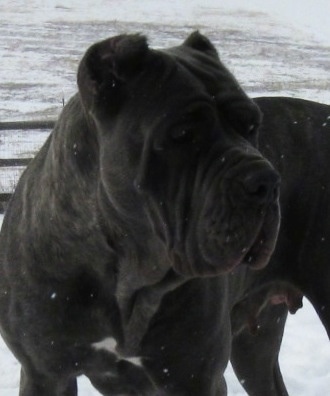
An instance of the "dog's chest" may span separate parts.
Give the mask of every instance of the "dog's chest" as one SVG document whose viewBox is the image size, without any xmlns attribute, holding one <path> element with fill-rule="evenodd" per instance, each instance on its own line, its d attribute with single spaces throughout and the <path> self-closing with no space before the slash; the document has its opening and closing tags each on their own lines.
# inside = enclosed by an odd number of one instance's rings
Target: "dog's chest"
<svg viewBox="0 0 330 396">
<path fill-rule="evenodd" d="M 141 341 L 147 332 L 150 322 L 158 310 L 164 296 L 183 281 L 171 272 L 155 285 L 143 286 L 136 290 L 132 289 L 125 294 L 116 295 L 116 289 L 110 285 L 87 276 L 81 277 L 77 280 L 59 285 L 48 287 L 43 299 L 38 296 L 33 304 L 40 306 L 38 310 L 44 312 L 44 319 L 53 330 L 50 335 L 52 338 L 63 337 L 64 344 L 79 345 L 98 351 L 108 352 L 119 359 L 132 360 L 135 364 L 139 363 Z M 66 329 L 65 334 L 59 329 L 59 324 Z M 60 334 L 56 335 L 59 330 Z"/>
<path fill-rule="evenodd" d="M 105 351 L 115 355 L 119 359 L 123 359 L 132 363 L 138 366 L 142 366 L 140 357 L 123 357 L 120 353 L 119 354 L 117 341 L 112 337 L 107 337 L 100 341 L 95 343 L 91 344 L 91 347 L 96 351 Z"/>
</svg>

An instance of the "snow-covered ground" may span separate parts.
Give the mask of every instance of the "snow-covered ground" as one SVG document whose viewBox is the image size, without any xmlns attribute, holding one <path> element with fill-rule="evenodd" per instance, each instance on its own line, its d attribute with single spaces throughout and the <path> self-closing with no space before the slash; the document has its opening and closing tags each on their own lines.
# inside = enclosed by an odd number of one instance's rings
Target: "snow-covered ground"
<svg viewBox="0 0 330 396">
<path fill-rule="evenodd" d="M 141 32 L 148 35 L 151 45 L 158 47 L 179 44 L 193 29 L 199 29 L 210 37 L 217 47 L 222 58 L 251 96 L 270 95 L 287 95 L 330 103 L 330 25 L 328 21 L 330 13 L 330 0 L 250 0 L 246 2 L 239 0 L 74 0 L 0 0 L 0 56 L 2 61 L 0 71 L 0 120 L 43 118 L 53 118 L 60 112 L 63 98 L 65 102 L 75 90 L 75 74 L 78 61 L 88 45 L 107 36 L 124 32 Z M 305 300 L 304 308 L 288 320 L 280 358 L 282 371 L 291 396 L 317 396 L 330 394 L 330 345 L 324 330 L 310 305 Z M 19 366 L 4 344 L 0 341 L 0 396 L 18 396 Z M 230 396 L 246 395 L 229 367 L 226 373 Z M 0 158 L 11 156 L 16 148 L 0 133 Z M 89 386 L 87 379 L 79 382 L 80 396 L 94 396 L 99 394 Z M 24 154 L 30 150 L 22 137 L 18 150 Z M 0 172 L 0 188 L 4 176 Z M 41 144 L 43 137 L 41 133 L 38 138 Z"/>
</svg>

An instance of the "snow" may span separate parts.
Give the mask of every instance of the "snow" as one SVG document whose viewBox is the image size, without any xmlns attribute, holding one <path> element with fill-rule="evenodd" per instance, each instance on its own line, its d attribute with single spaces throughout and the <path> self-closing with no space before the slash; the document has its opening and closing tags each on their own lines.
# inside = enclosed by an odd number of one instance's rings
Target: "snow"
<svg viewBox="0 0 330 396">
<path fill-rule="evenodd" d="M 329 77 L 330 63 L 329 51 L 330 47 L 330 0 L 250 0 L 246 3 L 239 0 L 117 0 L 9 0 L 0 2 L 0 54 L 2 61 L 0 72 L 0 120 L 7 120 L 27 118 L 53 118 L 61 111 L 62 105 L 76 89 L 75 78 L 77 63 L 88 44 L 110 35 L 125 32 L 142 32 L 148 35 L 151 45 L 159 47 L 177 44 L 193 30 L 198 29 L 209 36 L 216 45 L 223 60 L 234 73 L 248 93 L 254 96 L 263 95 L 287 95 L 330 103 Z M 281 369 L 291 396 L 316 396 L 328 394 L 330 385 L 330 345 L 326 334 L 311 305 L 304 300 L 304 307 L 295 315 L 289 317 L 280 356 Z M 18 396 L 19 376 L 19 365 L 4 344 L 0 340 L 0 396 Z M 26 135 L 19 137 L 24 156 L 28 156 L 45 140 L 45 132 L 30 136 Z M 1 157 L 6 158 L 23 153 L 17 151 L 17 144 L 1 133 L 0 138 Z M 241 396 L 245 394 L 229 366 L 226 375 L 230 396 Z M 94 396 L 99 394 L 90 385 L 87 379 L 81 378 L 79 382 L 80 396 Z M 0 190 L 4 175 L 0 173 Z"/>
<path fill-rule="evenodd" d="M 328 0 L 304 0 L 255 0 L 250 0 L 244 3 L 239 0 L 223 0 L 219 3 L 215 0 L 192 0 L 188 1 L 170 0 L 165 1 L 145 0 L 127 0 L 113 1 L 109 4 L 104 0 L 87 1 L 83 2 L 79 0 L 60 1 L 48 0 L 30 0 L 28 8 L 26 0 L 11 0 L 0 6 L 2 17 L 18 24 L 24 23 L 27 17 L 30 23 L 44 23 L 50 20 L 83 21 L 92 20 L 96 21 L 113 20 L 132 22 L 154 23 L 160 20 L 162 24 L 179 25 L 211 24 L 219 27 L 219 11 L 223 13 L 250 12 L 263 13 L 272 17 L 275 23 L 279 21 L 298 29 L 302 34 L 306 32 L 317 39 L 329 42 L 329 36 L 330 28 L 328 22 L 330 7 Z"/>
</svg>

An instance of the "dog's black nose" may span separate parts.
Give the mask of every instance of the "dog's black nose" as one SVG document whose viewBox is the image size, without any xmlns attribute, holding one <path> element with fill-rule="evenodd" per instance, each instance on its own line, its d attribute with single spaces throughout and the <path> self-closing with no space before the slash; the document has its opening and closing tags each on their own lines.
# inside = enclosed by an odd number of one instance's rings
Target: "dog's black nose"
<svg viewBox="0 0 330 396">
<path fill-rule="evenodd" d="M 251 170 L 241 179 L 245 192 L 249 199 L 253 200 L 261 204 L 265 204 L 273 202 L 277 200 L 279 196 L 280 179 L 280 175 L 273 169 L 268 166 L 265 166 L 258 169 Z"/>
</svg>

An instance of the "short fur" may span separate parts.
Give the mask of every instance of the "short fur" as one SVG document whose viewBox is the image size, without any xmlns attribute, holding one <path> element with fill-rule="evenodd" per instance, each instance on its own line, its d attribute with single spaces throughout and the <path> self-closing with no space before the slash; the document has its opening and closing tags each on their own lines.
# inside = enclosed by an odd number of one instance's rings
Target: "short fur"
<svg viewBox="0 0 330 396">
<path fill-rule="evenodd" d="M 279 224 L 278 188 L 280 176 L 256 148 L 260 111 L 220 61 L 215 49 L 208 39 L 196 32 L 180 46 L 161 51 L 149 49 L 145 36 L 122 35 L 94 44 L 83 57 L 78 70 L 78 92 L 65 107 L 50 137 L 22 176 L 6 213 L 0 238 L 0 323 L 2 335 L 22 366 L 20 396 L 73 396 L 77 394 L 76 377 L 85 374 L 103 395 L 213 396 L 225 394 L 224 370 L 230 355 L 230 307 L 235 301 L 230 293 L 231 277 L 221 276 L 243 264 L 260 269 L 266 265 L 275 246 Z"/>
</svg>

